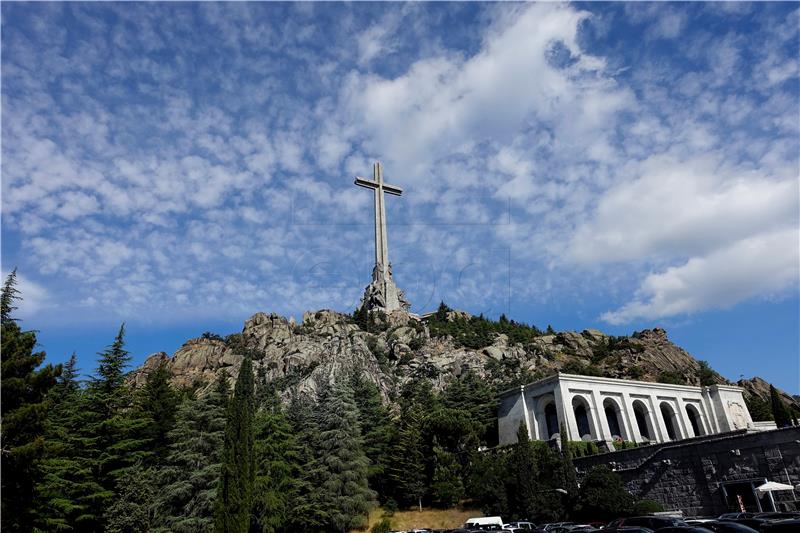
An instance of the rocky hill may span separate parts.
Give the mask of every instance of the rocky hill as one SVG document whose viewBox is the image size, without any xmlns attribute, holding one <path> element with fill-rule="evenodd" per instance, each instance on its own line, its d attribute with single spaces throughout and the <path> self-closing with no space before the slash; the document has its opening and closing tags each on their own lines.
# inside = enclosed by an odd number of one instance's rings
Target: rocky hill
<svg viewBox="0 0 800 533">
<path fill-rule="evenodd" d="M 450 380 L 471 371 L 500 388 L 539 379 L 558 371 L 621 378 L 691 384 L 730 383 L 668 339 L 666 331 L 658 328 L 635 333 L 629 337 L 609 336 L 595 329 L 578 332 L 541 332 L 534 328 L 503 319 L 495 322 L 456 311 L 440 312 L 423 319 L 401 312 L 360 323 L 352 316 L 328 310 L 305 313 L 301 325 L 276 314 L 257 313 L 246 321 L 242 332 L 225 337 L 209 334 L 188 341 L 170 357 L 162 352 L 151 355 L 129 378 L 136 384 L 142 384 L 148 372 L 165 360 L 177 386 L 207 386 L 220 371 L 235 377 L 245 354 L 251 354 L 258 379 L 273 381 L 287 399 L 292 391 L 313 392 L 320 381 L 327 381 L 357 368 L 378 385 L 386 402 L 392 402 L 405 382 L 417 376 L 428 377 L 439 390 Z M 769 400 L 769 385 L 759 378 L 738 382 L 748 393 Z M 800 409 L 798 399 L 785 394 L 785 399 Z"/>
</svg>

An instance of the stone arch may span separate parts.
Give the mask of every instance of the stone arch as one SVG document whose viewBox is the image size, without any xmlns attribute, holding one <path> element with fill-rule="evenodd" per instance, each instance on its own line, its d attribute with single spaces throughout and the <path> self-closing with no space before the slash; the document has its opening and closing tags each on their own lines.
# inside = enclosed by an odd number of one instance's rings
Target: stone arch
<svg viewBox="0 0 800 533">
<path fill-rule="evenodd" d="M 580 439 L 588 440 L 594 440 L 598 438 L 596 428 L 595 430 L 590 412 L 590 407 L 586 399 L 577 395 L 573 397 L 572 404 L 573 412 Z"/>
<path fill-rule="evenodd" d="M 618 437 L 624 440 L 627 436 L 625 433 L 625 429 L 622 423 L 622 412 L 618 403 L 613 398 L 606 398 L 603 402 L 603 408 L 609 430 L 612 438 Z"/>
<path fill-rule="evenodd" d="M 668 438 L 673 441 L 678 440 L 682 437 L 680 430 L 680 427 L 677 416 L 673 407 L 667 402 L 661 402 L 660 409 L 667 433 Z"/>
<path fill-rule="evenodd" d="M 641 438 L 648 441 L 656 441 L 656 435 L 653 424 L 652 418 L 647 407 L 643 401 L 639 400 L 635 400 L 633 403 L 633 407 L 634 415 L 638 431 Z"/>
<path fill-rule="evenodd" d="M 536 406 L 536 418 L 538 422 L 540 439 L 544 440 L 548 440 L 559 434 L 560 427 L 559 426 L 558 413 L 553 395 L 548 395 L 539 399 Z"/>
<path fill-rule="evenodd" d="M 686 404 L 685 408 L 690 425 L 693 432 L 693 436 L 699 436 L 706 435 L 705 429 L 702 416 L 698 410 L 697 407 L 691 404 Z"/>
</svg>

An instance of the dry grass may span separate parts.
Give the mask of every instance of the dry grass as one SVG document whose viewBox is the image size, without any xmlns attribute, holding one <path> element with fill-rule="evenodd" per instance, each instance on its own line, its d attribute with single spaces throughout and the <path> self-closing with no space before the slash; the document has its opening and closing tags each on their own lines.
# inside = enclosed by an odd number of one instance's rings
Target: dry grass
<svg viewBox="0 0 800 533">
<path fill-rule="evenodd" d="M 451 509 L 436 509 L 423 507 L 422 511 L 414 510 L 396 511 L 393 516 L 387 517 L 391 522 L 392 530 L 406 530 L 416 528 L 455 528 L 461 526 L 468 518 L 484 516 L 479 509 L 466 509 L 459 506 Z M 384 512 L 382 508 L 377 508 L 369 515 L 369 527 L 361 532 L 367 531 L 382 519 Z"/>
</svg>

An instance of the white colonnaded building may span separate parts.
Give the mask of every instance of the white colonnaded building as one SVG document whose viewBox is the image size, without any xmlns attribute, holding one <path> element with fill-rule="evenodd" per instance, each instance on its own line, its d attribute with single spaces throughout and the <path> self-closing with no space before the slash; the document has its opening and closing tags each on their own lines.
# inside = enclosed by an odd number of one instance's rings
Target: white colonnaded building
<svg viewBox="0 0 800 533">
<path fill-rule="evenodd" d="M 503 392 L 500 396 L 498 415 L 499 446 L 517 442 L 517 430 L 522 423 L 532 440 L 548 440 L 558 436 L 562 424 L 566 429 L 569 440 L 605 441 L 609 444 L 619 440 L 640 443 L 658 443 L 745 429 L 755 430 L 774 429 L 774 424 L 754 423 L 746 406 L 741 388 L 727 385 L 697 386 L 667 384 L 559 373 L 541 380 Z"/>
</svg>

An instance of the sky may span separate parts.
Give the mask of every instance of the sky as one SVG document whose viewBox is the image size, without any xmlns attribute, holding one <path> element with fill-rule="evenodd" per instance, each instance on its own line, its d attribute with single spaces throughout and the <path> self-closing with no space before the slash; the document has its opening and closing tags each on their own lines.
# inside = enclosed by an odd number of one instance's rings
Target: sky
<svg viewBox="0 0 800 533">
<path fill-rule="evenodd" d="M 36 330 L 49 361 L 60 362 L 76 351 L 80 368 L 89 373 L 123 321 L 134 364 L 156 351 L 174 352 L 184 341 L 208 331 L 225 335 L 241 330 L 244 320 L 259 310 L 301 319 L 303 311 L 327 308 L 352 312 L 370 278 L 373 258 L 372 193 L 353 184 L 354 176 L 371 177 L 372 161 L 382 161 L 386 181 L 404 189 L 403 197 L 387 196 L 389 248 L 395 279 L 419 314 L 433 310 L 442 299 L 452 307 L 565 330 L 595 328 L 617 335 L 663 326 L 672 340 L 732 380 L 759 375 L 792 393 L 800 393 L 800 170 L 799 9 L 796 3 L 53 3 L 2 3 L 2 272 L 18 269 L 22 326 Z"/>
</svg>

